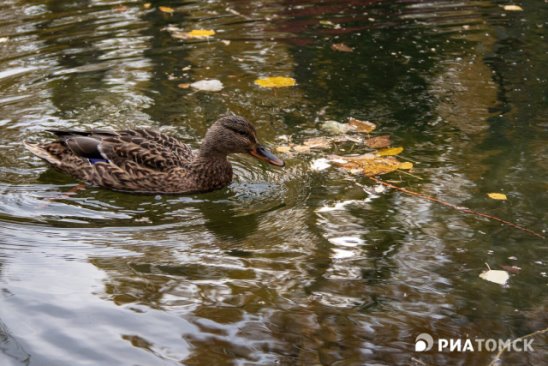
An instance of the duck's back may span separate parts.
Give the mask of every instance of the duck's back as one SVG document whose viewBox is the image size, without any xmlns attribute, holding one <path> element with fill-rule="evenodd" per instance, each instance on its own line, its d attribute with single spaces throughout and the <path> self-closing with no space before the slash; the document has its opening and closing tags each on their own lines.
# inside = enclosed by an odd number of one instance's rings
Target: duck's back
<svg viewBox="0 0 548 366">
<path fill-rule="evenodd" d="M 53 166 L 75 177 L 96 185 L 118 190 L 129 191 L 166 193 L 185 190 L 185 177 L 188 173 L 194 154 L 189 146 L 168 135 L 149 129 L 135 129 L 119 131 L 50 131 L 57 135 L 58 140 L 44 144 L 25 144 L 28 150 L 45 160 Z M 188 190 L 192 189 L 190 181 Z"/>
</svg>

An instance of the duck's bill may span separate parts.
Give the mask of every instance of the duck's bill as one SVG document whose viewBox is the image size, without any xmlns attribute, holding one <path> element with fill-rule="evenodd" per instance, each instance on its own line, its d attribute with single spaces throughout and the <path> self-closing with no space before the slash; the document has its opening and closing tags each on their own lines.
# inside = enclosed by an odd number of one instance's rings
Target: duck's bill
<svg viewBox="0 0 548 366">
<path fill-rule="evenodd" d="M 262 146 L 258 144 L 255 148 L 249 151 L 249 154 L 260 160 L 266 161 L 270 164 L 277 166 L 282 167 L 285 165 L 284 161 L 279 158 L 269 151 Z"/>
</svg>

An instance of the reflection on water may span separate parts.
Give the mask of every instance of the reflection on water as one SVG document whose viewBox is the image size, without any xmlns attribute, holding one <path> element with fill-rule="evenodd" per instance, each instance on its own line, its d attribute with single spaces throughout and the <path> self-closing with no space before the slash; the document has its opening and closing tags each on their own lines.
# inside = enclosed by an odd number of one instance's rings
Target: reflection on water
<svg viewBox="0 0 548 366">
<path fill-rule="evenodd" d="M 545 10 L 540 2 L 526 2 L 523 12 L 505 12 L 498 3 L 487 1 L 259 1 L 157 2 L 84 0 L 50 1 L 11 0 L 0 3 L 0 288 L 0 360 L 2 365 L 238 365 L 489 364 L 493 353 L 414 353 L 415 336 L 425 331 L 437 337 L 514 338 L 547 327 L 546 308 L 547 263 L 543 255 L 543 241 L 508 228 L 391 191 L 375 193 L 365 178 L 353 179 L 334 169 L 319 173 L 309 170 L 310 155 L 289 156 L 285 169 L 276 171 L 240 155 L 233 158 L 236 180 L 225 190 L 201 195 L 155 197 L 112 192 L 93 187 L 71 193 L 77 182 L 49 168 L 23 150 L 21 140 L 45 138 L 47 128 L 122 128 L 148 125 L 176 135 L 196 148 L 210 123 L 220 114 L 231 110 L 253 121 L 266 145 L 280 143 L 282 134 L 296 141 L 321 134 L 317 123 L 330 119 L 342 121 L 349 116 L 372 120 L 404 148 L 406 157 L 416 162 L 414 176 L 386 176 L 411 189 L 513 221 L 539 232 L 546 229 L 545 89 L 546 81 Z M 522 268 L 504 288 L 477 278 L 487 262 L 493 268 L 511 264 Z M 535 353 L 503 355 L 507 364 L 540 364 L 546 356 L 546 337 L 535 337 Z M 270 91 L 253 86 L 253 80 L 270 74 L 296 77 L 298 87 Z M 185 30 L 214 28 L 216 36 L 206 40 L 176 40 L 164 29 L 171 24 Z M 226 87 L 219 93 L 208 93 L 180 88 L 180 84 L 209 78 L 220 79 Z M 507 192 L 508 202 L 488 201 L 486 192 Z M 355 50 L 350 53 L 333 51 L 332 43 L 344 43 Z M 158 11 L 158 6 L 172 6 L 173 14 Z"/>
</svg>

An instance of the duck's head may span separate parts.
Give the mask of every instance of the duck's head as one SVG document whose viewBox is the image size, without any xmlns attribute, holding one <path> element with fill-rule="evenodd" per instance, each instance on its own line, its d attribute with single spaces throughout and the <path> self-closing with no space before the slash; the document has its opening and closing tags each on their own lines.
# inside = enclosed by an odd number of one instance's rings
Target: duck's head
<svg viewBox="0 0 548 366">
<path fill-rule="evenodd" d="M 258 143 L 254 126 L 242 117 L 234 115 L 224 116 L 219 119 L 209 128 L 203 141 L 200 153 L 204 157 L 217 155 L 221 155 L 225 156 L 234 153 L 246 153 L 251 155 L 260 160 L 266 161 L 270 164 L 281 167 L 284 166 L 284 162 Z"/>
</svg>

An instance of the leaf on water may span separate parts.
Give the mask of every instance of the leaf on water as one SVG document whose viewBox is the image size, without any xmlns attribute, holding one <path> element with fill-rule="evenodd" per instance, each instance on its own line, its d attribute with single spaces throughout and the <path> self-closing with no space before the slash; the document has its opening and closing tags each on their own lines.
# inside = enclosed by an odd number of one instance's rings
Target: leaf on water
<svg viewBox="0 0 548 366">
<path fill-rule="evenodd" d="M 177 85 L 179 88 L 183 89 L 187 89 L 192 85 L 188 83 L 181 83 Z"/>
<path fill-rule="evenodd" d="M 159 10 L 162 12 L 170 14 L 173 14 L 175 10 L 173 8 L 166 6 L 161 6 L 160 5 Z"/>
<path fill-rule="evenodd" d="M 354 127 L 357 132 L 362 132 L 369 133 L 376 129 L 376 125 L 373 123 L 369 121 L 364 121 L 351 117 L 348 118 L 348 123 L 352 126 Z"/>
<path fill-rule="evenodd" d="M 501 285 L 505 285 L 509 279 L 509 273 L 505 271 L 501 270 L 492 270 L 488 270 L 483 272 L 478 276 L 481 278 L 487 281 L 493 282 Z"/>
<path fill-rule="evenodd" d="M 332 21 L 328 20 L 320 20 L 319 23 L 324 26 L 331 26 L 331 27 L 335 25 Z"/>
<path fill-rule="evenodd" d="M 506 265 L 501 265 L 501 268 L 506 271 L 510 273 L 516 274 L 520 272 L 522 268 L 514 265 L 510 266 Z"/>
<path fill-rule="evenodd" d="M 322 158 L 312 161 L 311 165 L 311 169 L 315 171 L 322 171 L 328 169 L 331 165 L 331 161 L 325 158 Z"/>
<path fill-rule="evenodd" d="M 403 147 L 392 147 L 394 148 L 389 148 L 381 150 L 380 150 L 376 153 L 380 156 L 392 156 L 400 154 L 404 149 Z"/>
<path fill-rule="evenodd" d="M 196 29 L 186 33 L 186 34 L 188 38 L 204 38 L 209 37 L 215 35 L 215 31 L 210 29 Z"/>
<path fill-rule="evenodd" d="M 291 146 L 287 145 L 283 145 L 281 146 L 277 146 L 275 149 L 276 152 L 283 153 L 287 153 L 291 152 L 292 149 Z"/>
<path fill-rule="evenodd" d="M 343 43 L 336 43 L 331 45 L 331 49 L 335 51 L 342 52 L 346 52 L 348 53 L 353 52 L 354 49 L 350 47 Z"/>
<path fill-rule="evenodd" d="M 114 10 L 117 12 L 122 13 L 127 11 L 128 9 L 128 7 L 124 5 L 119 5 L 114 8 Z"/>
<path fill-rule="evenodd" d="M 523 8 L 517 5 L 504 5 L 503 9 L 506 11 L 523 11 Z"/>
<path fill-rule="evenodd" d="M 370 148 L 379 149 L 385 148 L 391 145 L 391 140 L 389 135 L 381 135 L 379 136 L 373 137 L 368 139 L 364 141 L 364 144 Z"/>
<path fill-rule="evenodd" d="M 310 151 L 311 147 L 302 145 L 295 145 L 291 147 L 295 152 L 300 153 L 305 153 Z"/>
<path fill-rule="evenodd" d="M 151 3 L 147 2 L 148 3 L 144 3 L 143 6 L 144 9 L 150 9 L 152 5 Z"/>
<path fill-rule="evenodd" d="M 311 148 L 316 148 L 323 149 L 331 147 L 331 141 L 329 138 L 325 137 L 321 136 L 323 137 L 318 137 L 310 138 L 304 141 L 302 144 Z"/>
<path fill-rule="evenodd" d="M 345 124 L 337 122 L 338 121 L 329 120 L 327 121 L 326 121 L 321 125 L 321 129 L 330 133 L 335 134 L 343 134 L 353 130 L 356 128 L 349 124 Z"/>
<path fill-rule="evenodd" d="M 399 168 L 400 162 L 395 158 L 390 156 L 384 157 L 377 156 L 374 154 L 366 154 L 352 157 L 343 156 L 336 156 L 332 161 L 343 168 L 351 171 L 352 172 L 359 172 L 368 176 L 372 176 L 386 174 L 394 171 Z"/>
<path fill-rule="evenodd" d="M 401 164 L 400 162 L 398 169 L 405 170 L 409 170 L 413 168 L 413 163 L 409 162 L 402 162 Z"/>
<path fill-rule="evenodd" d="M 223 85 L 221 81 L 214 79 L 208 79 L 204 80 L 201 80 L 190 84 L 191 87 L 202 91 L 219 91 L 223 89 Z"/>
<path fill-rule="evenodd" d="M 294 78 L 277 76 L 278 77 L 270 77 L 260 78 L 254 81 L 255 84 L 261 87 L 266 88 L 275 88 L 295 86 L 296 85 L 296 81 Z"/>
<path fill-rule="evenodd" d="M 497 200 L 507 200 L 507 196 L 505 194 L 501 193 L 488 193 L 487 196 L 492 199 Z"/>
</svg>

